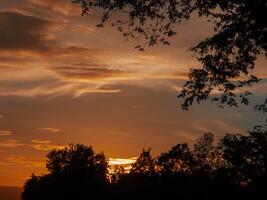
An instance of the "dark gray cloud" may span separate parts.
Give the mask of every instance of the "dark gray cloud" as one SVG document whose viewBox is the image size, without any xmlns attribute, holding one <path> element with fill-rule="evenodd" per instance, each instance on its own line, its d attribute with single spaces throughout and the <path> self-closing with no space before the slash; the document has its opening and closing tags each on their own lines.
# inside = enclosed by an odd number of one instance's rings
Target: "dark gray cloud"
<svg viewBox="0 0 267 200">
<path fill-rule="evenodd" d="M 54 22 L 42 19 L 32 16 L 27 16 L 19 13 L 11 12 L 0 12 L 0 50 L 6 50 L 10 51 L 17 50 L 40 51 L 46 51 L 50 45 L 53 41 L 49 38 L 48 31 L 54 23 Z"/>
</svg>

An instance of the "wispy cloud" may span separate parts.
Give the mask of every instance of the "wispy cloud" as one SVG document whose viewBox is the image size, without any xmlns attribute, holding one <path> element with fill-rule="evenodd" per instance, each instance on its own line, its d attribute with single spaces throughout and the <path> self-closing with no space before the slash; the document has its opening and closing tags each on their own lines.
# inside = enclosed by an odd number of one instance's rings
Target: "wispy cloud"
<svg viewBox="0 0 267 200">
<path fill-rule="evenodd" d="M 119 77 L 128 76 L 131 74 L 117 69 L 112 69 L 104 68 L 100 66 L 90 66 L 90 65 L 86 67 L 80 67 L 76 66 L 70 67 L 60 67 L 54 68 L 60 75 L 68 79 L 85 79 L 89 80 L 106 79 L 114 78 Z"/>
<path fill-rule="evenodd" d="M 55 144 L 51 141 L 50 140 L 46 140 L 34 139 L 36 140 L 32 140 L 32 144 L 30 144 L 26 145 L 35 149 L 35 150 L 44 151 L 48 151 L 56 149 L 61 149 L 65 147 L 62 145 Z"/>
<path fill-rule="evenodd" d="M 0 132 L 0 136 L 8 136 L 12 135 L 12 131 L 7 130 L 3 130 L 1 131 Z"/>
<path fill-rule="evenodd" d="M 8 139 L 8 140 L 0 142 L 0 147 L 7 148 L 15 148 L 19 147 L 24 146 L 23 142 L 22 144 L 21 141 L 12 139 Z"/>
<path fill-rule="evenodd" d="M 39 161 L 24 157 L 22 157 L 18 156 L 12 155 L 5 158 L 3 163 L 6 165 L 7 164 L 19 164 L 24 166 L 33 167 L 44 167 L 45 162 L 43 161 Z"/>
<path fill-rule="evenodd" d="M 79 6 L 76 6 L 69 1 L 59 0 L 61 1 L 47 0 L 37 0 L 39 1 L 33 0 L 26 0 L 26 2 L 25 2 L 30 8 L 38 10 L 49 10 L 49 12 L 51 12 L 67 16 L 69 15 L 73 15 L 73 13 L 80 13 L 80 11 Z"/>
<path fill-rule="evenodd" d="M 51 127 L 43 127 L 41 128 L 37 128 L 40 130 L 48 131 L 49 132 L 56 133 L 60 132 L 60 129 Z"/>
<path fill-rule="evenodd" d="M 30 145 L 27 146 L 29 146 L 35 149 L 35 150 L 44 151 L 50 151 L 56 149 L 61 149 L 65 147 L 66 146 L 60 145 L 49 143 L 42 143 L 38 142 L 40 143 L 34 143 Z"/>
<path fill-rule="evenodd" d="M 0 77 L 0 81 L 3 82 L 0 91 L 0 96 L 24 96 L 28 97 L 51 96 L 58 96 L 68 94 L 78 97 L 85 94 L 94 93 L 118 93 L 123 90 L 117 85 L 134 85 L 146 86 L 149 80 L 155 80 L 166 79 L 171 80 L 184 78 L 184 74 L 170 71 L 169 63 L 158 56 L 133 54 L 126 58 L 119 52 L 94 48 L 89 48 L 76 43 L 64 43 L 64 38 L 58 39 L 58 37 L 68 22 L 61 23 L 32 15 L 8 11 L 10 12 L 0 12 L 0 25 L 1 37 L 0 46 L 1 56 L 0 69 L 4 76 Z M 57 3 L 51 2 L 46 2 L 37 3 L 34 1 L 27 1 L 27 5 L 43 7 L 48 6 L 56 10 L 60 7 Z M 87 26 L 78 23 L 78 27 L 70 30 L 75 32 L 77 28 L 85 31 L 89 31 Z M 21 25 L 18 27 L 13 25 L 16 23 Z M 12 33 L 15 32 L 16 36 L 6 33 Z M 12 50 L 12 56 L 9 55 Z"/>
<path fill-rule="evenodd" d="M 54 144 L 52 141 L 48 140 L 35 139 L 28 143 L 24 143 L 19 140 L 11 139 L 7 139 L 9 140 L 1 141 L 0 144 L 0 148 L 14 148 L 25 147 L 32 148 L 39 151 L 50 151 L 56 149 L 60 149 L 64 148 L 64 145 Z"/>
<path fill-rule="evenodd" d="M 38 144 L 50 144 L 53 142 L 49 140 L 32 140 L 33 143 Z"/>
</svg>

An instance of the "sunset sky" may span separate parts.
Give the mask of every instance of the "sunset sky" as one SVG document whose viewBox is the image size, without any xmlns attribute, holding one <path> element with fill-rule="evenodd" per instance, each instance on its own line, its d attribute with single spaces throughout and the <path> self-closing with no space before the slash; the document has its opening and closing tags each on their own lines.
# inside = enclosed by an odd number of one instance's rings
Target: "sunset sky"
<svg viewBox="0 0 267 200">
<path fill-rule="evenodd" d="M 215 103 L 205 103 L 193 106 L 189 111 L 183 111 L 180 107 L 181 100 L 177 100 L 176 96 L 187 78 L 187 73 L 191 67 L 199 66 L 192 54 L 188 49 L 192 46 L 212 33 L 212 27 L 203 19 L 194 18 L 189 22 L 181 24 L 177 29 L 178 35 L 173 38 L 170 46 L 159 46 L 148 49 L 143 53 L 133 49 L 137 42 L 133 40 L 126 41 L 114 28 L 107 24 L 103 30 L 95 27 L 99 20 L 99 12 L 94 12 L 82 17 L 79 5 L 72 4 L 70 0 L 0 0 L 0 185 L 21 186 L 32 173 L 40 174 L 45 172 L 45 156 L 50 149 L 59 148 L 70 143 L 82 143 L 88 145 L 92 145 L 97 152 L 102 151 L 110 158 L 132 158 L 138 156 L 142 149 L 151 147 L 154 155 L 167 150 L 172 146 L 181 142 L 192 142 L 205 132 L 213 132 L 217 138 L 226 133 L 242 133 L 265 120 L 264 116 L 253 111 L 253 107 L 226 108 L 222 110 Z M 257 62 L 256 74 L 263 78 L 263 82 L 252 88 L 255 102 L 261 102 L 266 94 L 267 88 L 266 60 L 260 58 Z"/>
</svg>

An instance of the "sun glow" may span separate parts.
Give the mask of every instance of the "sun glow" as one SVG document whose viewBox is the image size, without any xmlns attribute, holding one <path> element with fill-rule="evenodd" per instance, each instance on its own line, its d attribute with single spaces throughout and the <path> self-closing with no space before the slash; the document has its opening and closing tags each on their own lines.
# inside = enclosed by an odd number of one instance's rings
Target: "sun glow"
<svg viewBox="0 0 267 200">
<path fill-rule="evenodd" d="M 110 158 L 109 160 L 109 164 L 113 166 L 116 165 L 126 165 L 133 164 L 136 160 L 136 158 L 122 159 L 124 158 Z"/>
<path fill-rule="evenodd" d="M 127 159 L 119 158 L 110 158 L 109 161 L 109 173 L 112 174 L 113 174 L 116 167 L 123 167 L 123 168 L 127 174 L 131 169 L 132 167 L 133 162 L 134 163 L 135 163 L 137 158 L 135 157 Z"/>
</svg>

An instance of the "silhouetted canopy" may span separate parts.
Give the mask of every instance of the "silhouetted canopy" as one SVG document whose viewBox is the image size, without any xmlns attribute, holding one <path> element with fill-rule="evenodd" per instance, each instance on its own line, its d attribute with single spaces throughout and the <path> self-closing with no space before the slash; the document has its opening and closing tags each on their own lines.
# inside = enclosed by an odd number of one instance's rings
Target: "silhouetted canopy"
<svg viewBox="0 0 267 200">
<path fill-rule="evenodd" d="M 73 2 L 80 3 L 82 7 L 82 15 L 89 13 L 90 9 L 102 9 L 103 13 L 101 22 L 97 27 L 102 27 L 105 22 L 110 19 L 113 15 L 118 14 L 115 21 L 112 24 L 126 37 L 136 38 L 140 43 L 136 48 L 143 51 L 146 46 L 152 46 L 159 44 L 170 45 L 168 38 L 174 36 L 176 33 L 174 26 L 182 22 L 190 19 L 192 15 L 196 13 L 200 17 L 204 17 L 213 24 L 214 35 L 200 42 L 195 46 L 191 48 L 197 59 L 201 64 L 203 68 L 192 68 L 189 73 L 189 81 L 187 81 L 178 97 L 184 99 L 182 106 L 185 110 L 195 102 L 199 103 L 204 100 L 210 99 L 220 103 L 220 105 L 226 104 L 230 106 L 238 106 L 238 103 L 249 104 L 248 96 L 252 94 L 246 88 L 260 80 L 253 73 L 256 59 L 261 55 L 267 57 L 267 0 L 117 0 L 73 0 Z M 211 91 L 218 91 L 220 94 L 214 97 Z"/>
<path fill-rule="evenodd" d="M 222 137 L 216 144 L 213 133 L 206 133 L 198 139 L 192 147 L 187 143 L 177 144 L 168 151 L 161 154 L 157 157 L 153 157 L 150 149 L 142 151 L 128 174 L 120 165 L 110 177 L 107 170 L 107 161 L 103 153 L 98 154 L 94 153 L 93 148 L 82 145 L 70 145 L 64 149 L 51 151 L 47 157 L 47 162 L 48 174 L 40 176 L 33 175 L 25 184 L 22 196 L 22 200 L 46 200 L 51 199 L 62 200 L 103 199 L 136 200 L 161 199 L 204 200 L 212 200 L 215 198 L 219 200 L 232 199 L 259 199 L 266 196 L 267 172 L 267 131 L 262 127 L 258 127 L 246 134 L 228 134 Z"/>
<path fill-rule="evenodd" d="M 106 188 L 108 183 L 107 172 L 108 163 L 103 153 L 96 154 L 92 148 L 84 145 L 72 145 L 72 144 L 62 149 L 51 151 L 47 156 L 47 164 L 48 174 L 41 176 L 32 175 L 32 177 L 25 183 L 24 190 L 22 197 L 23 200 L 49 200 L 47 199 L 64 200 L 85 199 L 97 198 L 101 199 L 106 192 Z"/>
</svg>

